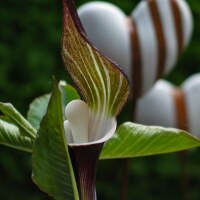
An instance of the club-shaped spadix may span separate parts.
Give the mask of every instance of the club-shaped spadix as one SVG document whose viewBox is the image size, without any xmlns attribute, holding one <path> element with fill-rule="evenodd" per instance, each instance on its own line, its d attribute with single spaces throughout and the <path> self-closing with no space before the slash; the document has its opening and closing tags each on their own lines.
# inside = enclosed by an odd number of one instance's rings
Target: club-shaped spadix
<svg viewBox="0 0 200 200">
<path fill-rule="evenodd" d="M 84 101 L 80 100 L 73 100 L 66 106 L 65 111 L 66 116 L 71 129 L 72 137 L 74 142 L 77 143 L 87 143 L 88 141 L 88 133 L 89 115 L 89 111 L 88 106 Z"/>
</svg>

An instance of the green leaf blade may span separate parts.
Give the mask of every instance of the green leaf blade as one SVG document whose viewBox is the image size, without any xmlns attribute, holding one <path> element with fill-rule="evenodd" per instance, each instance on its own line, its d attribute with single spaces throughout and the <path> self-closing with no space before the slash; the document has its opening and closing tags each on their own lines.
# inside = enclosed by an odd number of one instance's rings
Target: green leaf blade
<svg viewBox="0 0 200 200">
<path fill-rule="evenodd" d="M 69 155 L 63 124 L 62 108 L 61 95 L 56 85 L 55 85 L 48 107 L 46 114 L 42 120 L 40 128 L 38 132 L 38 136 L 36 139 L 33 151 L 32 161 L 33 173 L 32 177 L 34 182 L 44 191 L 54 198 L 61 200 L 71 199 L 79 200 L 76 184 L 71 162 Z"/>
<path fill-rule="evenodd" d="M 176 129 L 159 127 L 147 126 L 140 125 L 129 122 L 126 122 L 119 127 L 114 137 L 109 140 L 105 145 L 103 149 L 101 154 L 100 159 L 105 159 L 126 158 L 143 156 L 152 155 L 166 153 L 183 150 L 200 146 L 200 141 L 196 138 L 184 131 Z"/>
<path fill-rule="evenodd" d="M 40 123 L 42 119 L 46 113 L 48 104 L 51 96 L 51 94 L 45 94 L 33 100 L 29 107 L 28 113 L 27 114 L 27 118 L 31 125 L 37 130 L 39 129 L 40 125 Z M 75 89 L 75 88 L 63 81 L 60 81 L 59 86 L 62 98 L 63 109 L 64 111 L 65 106 L 71 101 L 76 99 L 80 99 L 80 97 Z"/>
<path fill-rule="evenodd" d="M 39 129 L 40 125 L 40 123 L 44 115 L 46 114 L 47 108 L 50 98 L 51 95 L 50 94 L 46 94 L 42 96 L 37 98 L 30 104 L 29 109 L 27 116 L 27 118 L 31 125 L 37 130 Z"/>
<path fill-rule="evenodd" d="M 30 137 L 22 136 L 20 129 L 14 124 L 4 117 L 0 117 L 0 144 L 13 148 L 24 151 L 28 152 L 32 152 L 32 149 L 34 142 L 35 141 L 29 138 Z"/>
<path fill-rule="evenodd" d="M 64 108 L 69 102 L 71 102 L 73 100 L 80 99 L 80 97 L 76 89 L 72 86 L 63 81 L 60 81 L 59 86 L 59 88 L 61 92 L 62 100 Z"/>
<path fill-rule="evenodd" d="M 26 119 L 14 108 L 12 104 L 8 103 L 4 103 L 0 102 L 0 111 L 12 122 L 18 126 L 22 131 L 24 135 L 32 139 L 35 139 L 36 135 L 36 131 Z"/>
</svg>

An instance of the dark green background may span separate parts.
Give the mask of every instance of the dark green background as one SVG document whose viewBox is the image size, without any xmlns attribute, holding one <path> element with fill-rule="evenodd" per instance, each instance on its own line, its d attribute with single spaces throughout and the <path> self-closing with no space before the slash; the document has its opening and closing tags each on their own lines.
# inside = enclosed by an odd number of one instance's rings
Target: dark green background
<svg viewBox="0 0 200 200">
<path fill-rule="evenodd" d="M 61 18 L 62 4 L 61 0 L 0 0 L 0 101 L 12 102 L 19 111 L 25 116 L 30 102 L 36 97 L 44 93 L 51 91 L 51 80 L 53 73 L 59 79 L 68 79 L 63 67 L 60 54 L 61 27 L 62 23 Z M 128 195 L 127 199 L 146 200 L 177 200 L 182 199 L 181 180 L 181 169 L 180 160 L 177 154 L 168 154 L 164 155 L 131 159 L 130 168 Z M 31 158 L 28 154 L 16 151 L 0 145 L 0 200 L 37 200 L 50 199 L 47 195 L 41 192 L 31 181 Z M 173 70 L 167 78 L 177 85 L 181 84 L 184 79 L 195 72 L 199 72 L 200 58 L 200 7 L 199 0 L 193 0 L 188 2 L 193 12 L 194 20 L 194 32 L 193 37 L 188 49 L 182 55 L 175 70 Z M 122 160 L 114 160 L 112 161 L 100 161 L 97 176 L 97 191 L 99 200 L 105 200 L 120 199 L 120 190 L 122 186 L 121 180 L 123 176 Z M 189 188 L 190 200 L 200 200 L 200 150 L 195 150 L 190 152 L 188 160 Z M 129 14 L 139 1 L 129 0 L 108 1 L 115 3 L 128 14 Z M 82 1 L 76 1 L 77 6 L 88 1 Z"/>
</svg>

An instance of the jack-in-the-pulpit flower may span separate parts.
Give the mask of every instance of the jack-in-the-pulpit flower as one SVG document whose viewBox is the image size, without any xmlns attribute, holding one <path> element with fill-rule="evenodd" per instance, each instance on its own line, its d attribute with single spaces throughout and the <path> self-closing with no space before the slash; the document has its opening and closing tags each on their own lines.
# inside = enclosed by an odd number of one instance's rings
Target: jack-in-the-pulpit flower
<svg viewBox="0 0 200 200">
<path fill-rule="evenodd" d="M 70 146 L 70 153 L 71 157 L 74 161 L 72 162 L 74 169 L 77 173 L 76 180 L 79 186 L 79 195 L 82 200 L 92 200 L 96 198 L 95 191 L 95 187 L 94 183 L 95 179 L 96 163 L 99 158 L 100 153 L 104 143 L 106 141 L 114 135 L 117 125 L 116 120 L 116 116 L 125 104 L 129 95 L 129 86 L 127 78 L 117 65 L 112 62 L 100 53 L 97 50 L 88 39 L 82 27 L 80 22 L 72 0 L 64 0 L 63 27 L 62 50 L 64 65 L 74 81 L 84 100 L 74 100 L 67 105 L 65 109 L 65 114 L 67 119 L 64 123 L 65 131 L 68 145 Z"/>
<path fill-rule="evenodd" d="M 115 117 L 110 118 L 106 118 L 100 113 L 98 117 L 93 111 L 90 110 L 88 106 L 84 101 L 80 100 L 73 100 L 66 106 L 65 111 L 66 116 L 67 120 L 64 121 L 65 132 L 68 144 L 71 150 L 71 156 L 74 160 L 73 165 L 75 170 L 78 175 L 76 179 L 80 186 L 79 191 L 81 199 L 90 200 L 96 199 L 95 185 L 95 181 L 96 165 L 99 158 L 100 153 L 103 146 L 104 142 L 111 138 L 115 132 L 117 124 Z"/>
<path fill-rule="evenodd" d="M 128 122 L 122 124 L 116 131 L 116 117 L 124 106 L 129 96 L 129 84 L 125 75 L 118 66 L 103 55 L 95 48 L 89 40 L 81 24 L 72 0 L 63 0 L 63 25 L 62 48 L 62 54 L 64 65 L 74 82 L 83 100 L 75 100 L 70 102 L 65 109 L 65 116 L 67 119 L 60 125 L 58 121 L 56 130 L 60 130 L 62 134 L 59 138 L 53 132 L 47 137 L 53 137 L 55 141 L 51 142 L 44 136 L 43 131 L 46 133 L 51 132 L 51 123 L 39 131 L 39 138 L 34 146 L 33 163 L 33 179 L 40 187 L 55 198 L 60 199 L 68 198 L 74 195 L 75 199 L 88 200 L 95 200 L 96 196 L 95 181 L 96 167 L 98 159 L 119 158 L 124 158 L 142 155 L 149 155 L 170 152 L 192 147 L 198 146 L 200 142 L 183 131 L 172 129 L 167 129 L 160 127 L 148 127 Z M 56 95 L 58 92 L 55 86 L 49 106 L 49 111 L 42 121 L 41 126 L 49 121 L 47 119 L 56 118 L 55 114 L 51 115 L 50 111 L 57 100 Z M 42 153 L 37 150 L 44 146 L 42 140 L 44 140 L 48 148 L 44 149 Z M 65 138 L 61 145 L 53 146 L 54 143 L 61 144 L 60 138 Z M 63 155 L 66 156 L 68 162 L 63 161 Z M 138 85 L 132 85 L 137 89 Z M 47 163 L 48 168 L 43 166 Z M 45 156 L 47 151 L 49 156 Z M 74 186 L 66 188 L 65 186 Z M 44 129 L 48 126 L 48 130 Z M 63 178 L 63 170 L 65 175 Z M 58 114 L 59 119 L 62 119 Z M 55 160 L 50 159 L 55 157 Z"/>
</svg>

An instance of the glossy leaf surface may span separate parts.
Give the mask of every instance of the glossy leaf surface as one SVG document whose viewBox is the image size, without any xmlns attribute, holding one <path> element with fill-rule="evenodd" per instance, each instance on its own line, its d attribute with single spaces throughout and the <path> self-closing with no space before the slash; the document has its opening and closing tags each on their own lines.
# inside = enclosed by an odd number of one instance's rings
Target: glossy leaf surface
<svg viewBox="0 0 200 200">
<path fill-rule="evenodd" d="M 55 82 L 54 88 L 47 110 L 46 114 L 42 120 L 35 143 L 33 150 L 32 161 L 32 166 L 33 172 L 32 176 L 33 180 L 40 188 L 42 190 L 46 192 L 51 196 L 56 199 L 63 200 L 69 199 L 70 200 L 77 200 L 79 199 L 75 180 L 71 162 L 69 155 L 67 143 L 63 125 L 62 104 L 61 95 L 56 83 Z"/>
<path fill-rule="evenodd" d="M 1 103 L 0 101 L 0 110 L 9 120 L 11 122 L 14 124 L 16 124 L 23 132 L 24 136 L 30 137 L 30 138 L 34 139 L 36 136 L 36 131 L 26 119 L 14 108 L 12 104 L 8 103 Z"/>
<path fill-rule="evenodd" d="M 30 104 L 29 109 L 27 116 L 28 121 L 30 122 L 33 127 L 37 130 L 39 129 L 40 123 L 47 110 L 48 103 L 51 95 L 49 94 L 47 94 L 37 98 Z"/>
<path fill-rule="evenodd" d="M 32 152 L 32 149 L 34 141 L 30 138 L 25 136 L 23 136 L 22 132 L 17 125 L 13 124 L 8 118 L 1 116 L 0 119 L 0 144 L 2 144 L 9 147 L 24 151 L 28 152 Z"/>
<path fill-rule="evenodd" d="M 73 100 L 78 99 L 80 99 L 80 97 L 77 91 L 74 87 L 69 84 L 66 83 L 62 81 L 60 81 L 59 86 L 59 88 L 61 92 L 63 107 L 65 108 L 66 105 Z"/>
<path fill-rule="evenodd" d="M 152 126 L 147 126 L 135 124 L 130 122 L 126 122 L 119 127 L 115 134 L 105 145 L 102 151 L 100 158 L 103 159 L 126 158 L 143 156 L 159 154 L 173 152 L 200 146 L 200 140 L 199 140 L 186 132 L 181 130 L 171 128 L 167 128 Z"/>
<path fill-rule="evenodd" d="M 28 121 L 29 121 L 34 128 L 38 130 L 40 125 L 40 123 L 45 114 L 46 114 L 47 108 L 51 94 L 46 94 L 37 98 L 30 104 L 29 109 L 27 116 Z M 60 81 L 59 85 L 60 93 L 61 91 L 63 109 L 70 101 L 80 98 L 75 88 L 70 85 L 65 83 L 64 81 Z"/>
</svg>

